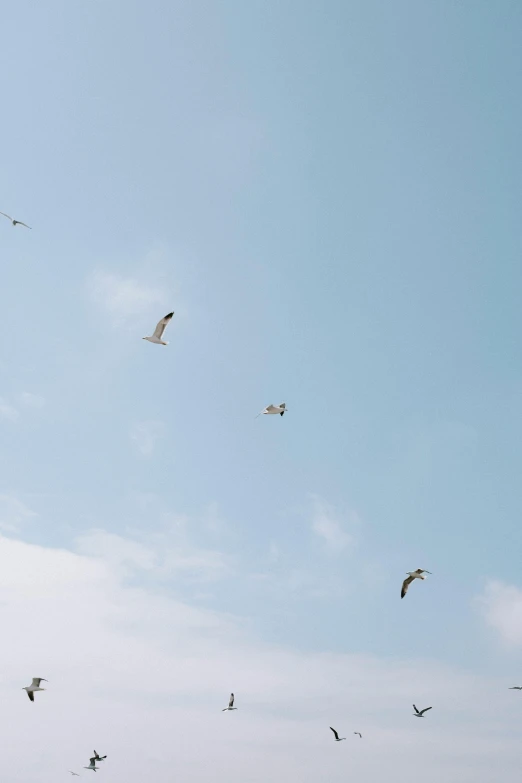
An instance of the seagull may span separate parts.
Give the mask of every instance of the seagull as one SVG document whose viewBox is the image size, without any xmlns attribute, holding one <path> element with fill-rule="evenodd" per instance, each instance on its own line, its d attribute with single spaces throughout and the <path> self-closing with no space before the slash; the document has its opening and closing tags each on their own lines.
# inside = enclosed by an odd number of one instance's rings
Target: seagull
<svg viewBox="0 0 522 783">
<path fill-rule="evenodd" d="M 515 686 L 508 688 L 511 689 L 522 690 L 522 686 Z"/>
<path fill-rule="evenodd" d="M 276 406 L 272 404 L 269 405 L 260 412 L 255 418 L 263 414 L 280 414 L 281 418 L 283 416 L 286 410 L 286 405 L 284 402 Z"/>
<path fill-rule="evenodd" d="M 43 678 L 33 678 L 31 685 L 23 688 L 26 691 L 29 698 L 34 703 L 34 692 L 39 691 L 43 691 L 47 689 L 40 688 L 41 681 L 48 681 Z"/>
<path fill-rule="evenodd" d="M 362 738 L 362 734 L 359 732 L 355 732 L 353 733 L 359 735 L 360 738 Z"/>
<path fill-rule="evenodd" d="M 335 737 L 335 741 L 341 741 L 347 739 L 345 738 L 341 738 L 339 737 L 337 732 L 334 728 L 330 727 L 331 731 L 334 733 Z"/>
<path fill-rule="evenodd" d="M 168 345 L 168 342 L 166 342 L 161 339 L 166 327 L 173 316 L 175 312 L 171 312 L 161 319 L 158 323 L 152 336 L 148 336 L 141 338 L 155 344 Z"/>
<path fill-rule="evenodd" d="M 409 585 L 413 582 L 413 580 L 418 578 L 424 580 L 425 578 L 424 573 L 432 574 L 430 572 L 420 568 L 413 572 L 407 572 L 409 577 L 403 581 L 401 592 L 401 600 L 405 596 L 408 590 Z"/>
<path fill-rule="evenodd" d="M 417 717 L 421 718 L 424 717 L 424 713 L 433 708 L 431 706 L 420 711 L 419 711 L 415 705 L 413 705 L 413 706 L 415 710 L 414 716 Z"/>
<path fill-rule="evenodd" d="M 79 773 L 75 773 L 75 772 L 69 770 L 70 774 L 74 776 L 80 776 Z"/>
<path fill-rule="evenodd" d="M 236 708 L 233 706 L 234 702 L 234 695 L 235 694 L 231 693 L 228 707 L 223 709 L 222 711 L 236 710 L 239 708 Z"/>
<path fill-rule="evenodd" d="M 2 215 L 6 217 L 6 218 L 10 220 L 13 226 L 20 225 L 29 228 L 27 229 L 31 229 L 31 227 L 21 221 L 16 220 L 12 218 L 8 215 L 6 213 L 0 212 L 0 215 Z"/>
<path fill-rule="evenodd" d="M 94 757 L 96 761 L 100 761 L 105 759 L 107 758 L 106 754 L 105 756 L 99 756 L 99 755 L 95 749 L 94 752 Z"/>
<path fill-rule="evenodd" d="M 90 758 L 90 765 L 87 767 L 83 767 L 86 769 L 90 770 L 95 771 L 98 769 L 95 764 L 96 759 L 97 758 L 94 757 Z"/>
</svg>

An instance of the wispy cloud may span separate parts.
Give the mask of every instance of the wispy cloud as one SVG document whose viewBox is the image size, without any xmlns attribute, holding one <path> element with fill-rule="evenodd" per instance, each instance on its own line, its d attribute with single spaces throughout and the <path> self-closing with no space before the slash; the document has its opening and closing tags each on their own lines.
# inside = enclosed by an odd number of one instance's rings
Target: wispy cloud
<svg viewBox="0 0 522 783">
<path fill-rule="evenodd" d="M 509 645 L 516 646 L 522 646 L 522 590 L 514 586 L 506 584 L 500 581 L 490 580 L 487 584 L 483 593 L 476 601 L 476 605 L 483 616 L 487 624 L 495 630 L 503 641 Z"/>
<path fill-rule="evenodd" d="M 156 308 L 159 320 L 162 308 L 166 305 L 164 289 L 143 279 L 131 277 L 124 277 L 114 273 L 101 270 L 96 270 L 88 280 L 88 292 L 93 302 L 108 315 L 114 326 L 121 327 L 127 325 L 129 321 L 150 313 Z M 151 327 L 155 326 L 155 321 Z"/>
<path fill-rule="evenodd" d="M 4 398 L 0 397 L 0 417 L 13 422 L 19 418 L 19 411 L 13 406 L 7 402 Z"/>
<path fill-rule="evenodd" d="M 15 496 L 7 494 L 0 494 L 0 529 L 7 532 L 17 531 L 22 523 L 30 519 L 38 515 L 30 509 L 21 501 Z"/>
<path fill-rule="evenodd" d="M 311 525 L 312 530 L 323 542 L 327 551 L 333 554 L 338 554 L 354 543 L 354 536 L 346 530 L 346 521 L 342 521 L 335 509 L 320 497 L 313 495 L 312 498 L 314 507 Z M 353 529 L 359 518 L 351 511 L 349 523 Z"/>
<path fill-rule="evenodd" d="M 148 457 L 152 456 L 157 441 L 163 437 L 165 433 L 165 425 L 162 421 L 156 420 L 149 420 L 136 423 L 131 427 L 130 434 L 131 441 L 137 449 L 144 457 Z"/>
</svg>

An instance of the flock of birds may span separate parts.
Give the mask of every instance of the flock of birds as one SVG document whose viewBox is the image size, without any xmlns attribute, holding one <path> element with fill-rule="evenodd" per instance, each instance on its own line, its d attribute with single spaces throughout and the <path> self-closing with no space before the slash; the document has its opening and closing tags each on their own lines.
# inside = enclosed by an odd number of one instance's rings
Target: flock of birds
<svg viewBox="0 0 522 783">
<path fill-rule="evenodd" d="M 174 310 L 160 319 L 152 335 L 141 338 L 152 343 L 165 346 L 169 344 L 162 339 L 166 328 L 174 315 Z M 411 584 L 417 579 L 425 580 L 425 574 L 432 574 L 425 569 L 418 568 L 414 571 L 407 573 L 407 578 L 403 581 L 401 589 L 401 600 L 405 597 Z M 257 414 L 255 418 L 264 415 L 280 415 L 282 418 L 287 410 L 286 403 L 282 402 L 278 405 L 270 404 Z M 34 693 L 47 689 L 39 687 L 41 682 L 48 682 L 43 678 L 33 678 L 31 685 L 24 688 L 31 702 L 34 702 Z M 94 754 L 89 760 L 89 765 L 83 768 L 96 772 L 99 768 L 96 763 L 105 760 L 107 756 L 100 756 L 95 749 Z M 32 228 L 22 221 L 14 219 L 6 213 L 0 212 L 15 227 L 19 225 L 29 229 Z M 424 718 L 425 714 L 433 708 L 431 706 L 420 710 L 413 704 L 414 711 L 413 716 L 419 718 Z M 223 708 L 222 712 L 238 710 L 234 705 L 235 695 L 231 692 L 228 706 Z M 344 737 L 340 737 L 336 729 L 330 727 L 336 743 L 347 739 Z M 352 733 L 362 739 L 362 734 L 357 730 Z M 522 686 L 513 686 L 509 689 L 522 690 Z M 79 777 L 79 773 L 69 770 L 70 774 Z"/>
</svg>

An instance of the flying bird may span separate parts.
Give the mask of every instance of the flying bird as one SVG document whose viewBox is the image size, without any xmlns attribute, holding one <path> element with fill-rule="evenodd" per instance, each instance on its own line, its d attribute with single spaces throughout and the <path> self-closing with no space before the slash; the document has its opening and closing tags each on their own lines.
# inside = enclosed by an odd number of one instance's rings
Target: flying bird
<svg viewBox="0 0 522 783">
<path fill-rule="evenodd" d="M 107 755 L 101 756 L 98 754 L 96 750 L 94 750 L 94 755 L 95 761 L 99 761 L 103 760 L 107 758 Z"/>
<path fill-rule="evenodd" d="M 512 686 L 514 687 L 510 687 L 509 689 L 513 689 L 522 690 L 522 686 Z"/>
<path fill-rule="evenodd" d="M 1 215 L 5 216 L 8 220 L 10 220 L 13 226 L 20 225 L 29 228 L 27 229 L 31 229 L 31 227 L 24 223 L 24 222 L 16 220 L 12 218 L 8 215 L 6 213 L 0 212 L 0 216 Z"/>
<path fill-rule="evenodd" d="M 234 705 L 234 695 L 232 692 L 230 695 L 229 703 L 228 707 L 223 709 L 222 711 L 236 710 L 239 708 L 236 708 L 232 705 Z"/>
<path fill-rule="evenodd" d="M 93 757 L 91 758 L 90 759 L 90 763 L 88 767 L 83 767 L 86 769 L 94 771 L 97 771 L 98 767 L 96 767 L 95 763 L 96 759 L 97 758 Z"/>
<path fill-rule="evenodd" d="M 168 345 L 168 342 L 166 342 L 161 339 L 166 327 L 172 318 L 175 312 L 171 312 L 161 319 L 158 323 L 152 336 L 148 336 L 141 338 L 155 344 Z"/>
<path fill-rule="evenodd" d="M 269 405 L 260 412 L 255 418 L 256 418 L 263 414 L 280 414 L 281 418 L 283 416 L 286 410 L 286 405 L 284 402 L 276 406 L 272 404 Z"/>
<path fill-rule="evenodd" d="M 405 579 L 402 585 L 401 594 L 401 600 L 405 596 L 408 590 L 410 584 L 417 578 L 423 580 L 425 579 L 424 573 L 432 574 L 430 572 L 420 568 L 413 572 L 407 572 L 409 577 Z"/>
<path fill-rule="evenodd" d="M 75 773 L 74 771 L 70 771 L 69 769 L 70 774 L 74 776 L 80 776 L 79 773 Z"/>
<path fill-rule="evenodd" d="M 359 732 L 354 732 L 354 734 L 356 734 L 361 738 L 362 738 L 362 734 Z"/>
<path fill-rule="evenodd" d="M 339 737 L 337 732 L 334 728 L 330 727 L 331 730 L 335 736 L 335 741 L 341 741 L 347 739 L 345 738 L 341 738 Z"/>
<path fill-rule="evenodd" d="M 415 705 L 413 705 L 413 706 L 415 710 L 414 716 L 417 717 L 421 718 L 424 717 L 424 713 L 433 708 L 431 706 L 420 711 L 419 711 Z"/>
<path fill-rule="evenodd" d="M 40 688 L 41 681 L 48 681 L 43 678 L 33 678 L 31 685 L 23 688 L 26 691 L 29 698 L 34 703 L 34 692 L 47 690 L 44 688 Z"/>
</svg>

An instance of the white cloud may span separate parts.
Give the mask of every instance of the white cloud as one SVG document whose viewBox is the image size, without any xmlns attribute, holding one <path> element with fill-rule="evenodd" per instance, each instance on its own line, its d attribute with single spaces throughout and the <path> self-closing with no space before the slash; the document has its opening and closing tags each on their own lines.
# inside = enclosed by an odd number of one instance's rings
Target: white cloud
<svg viewBox="0 0 522 783">
<path fill-rule="evenodd" d="M 22 523 L 29 519 L 37 516 L 37 514 L 31 510 L 22 502 L 14 496 L 6 494 L 0 494 L 0 529 L 4 531 L 14 531 L 18 529 Z"/>
<path fill-rule="evenodd" d="M 108 755 L 102 772 L 115 780 L 138 781 L 168 779 L 173 769 L 194 783 L 208 782 L 210 769 L 216 783 L 263 783 L 270 778 L 294 783 L 345 782 L 348 763 L 351 778 L 377 783 L 385 776 L 388 783 L 403 783 L 405 758 L 410 769 L 422 769 L 425 783 L 454 780 L 464 783 L 488 783 L 497 777 L 500 758 L 503 776 L 516 776 L 519 765 L 519 737 L 512 727 L 517 709 L 491 697 L 498 692 L 499 682 L 428 662 L 383 660 L 361 655 L 305 652 L 267 645 L 245 632 L 243 622 L 225 614 L 198 609 L 155 591 L 126 586 L 110 561 L 0 538 L 0 621 L 5 641 L 0 682 L 0 731 L 3 738 L 2 769 L 5 779 L 17 783 L 50 783 L 70 769 L 81 771 L 93 747 Z M 34 675 L 48 678 L 47 688 L 31 706 L 22 690 Z M 411 712 L 412 695 L 423 704 L 436 706 L 426 721 L 414 721 Z M 328 725 L 336 726 L 348 737 L 347 746 L 334 745 Z M 231 691 L 235 691 L 238 713 L 221 713 Z M 141 561 L 141 554 L 131 549 L 130 559 Z M 362 742 L 351 734 L 356 729 L 363 732 Z"/>
<path fill-rule="evenodd" d="M 17 409 L 10 404 L 3 398 L 0 397 L 0 417 L 8 420 L 14 422 L 19 418 L 19 413 Z"/>
<path fill-rule="evenodd" d="M 336 554 L 341 552 L 354 543 L 354 537 L 346 531 L 345 526 L 334 509 L 322 499 L 317 496 L 312 496 L 314 505 L 314 509 L 311 526 L 314 533 L 322 539 L 327 550 L 332 554 Z M 352 511 L 350 522 L 353 527 L 357 520 L 356 516 Z"/>
<path fill-rule="evenodd" d="M 153 453 L 157 441 L 165 435 L 165 426 L 163 422 L 156 420 L 149 420 L 136 423 L 132 427 L 130 433 L 130 438 L 133 443 L 141 454 L 146 457 L 150 457 Z"/>
<path fill-rule="evenodd" d="M 45 404 L 45 400 L 42 396 L 38 395 L 28 392 L 22 392 L 20 396 L 21 402 L 29 407 L 36 408 L 42 408 Z"/>
<path fill-rule="evenodd" d="M 166 302 L 164 289 L 145 280 L 131 277 L 126 278 L 119 275 L 101 270 L 97 270 L 91 276 L 88 282 L 88 291 L 91 298 L 97 306 L 108 314 L 114 325 L 120 327 L 125 326 L 128 322 L 145 315 L 152 314 L 156 309 L 157 321 L 161 316 L 161 311 Z M 154 319 L 150 329 L 153 329 L 156 323 Z"/>
<path fill-rule="evenodd" d="M 483 593 L 476 602 L 487 624 L 496 630 L 504 642 L 510 645 L 517 646 L 522 645 L 522 591 L 516 587 L 491 579 L 487 584 Z"/>
</svg>

